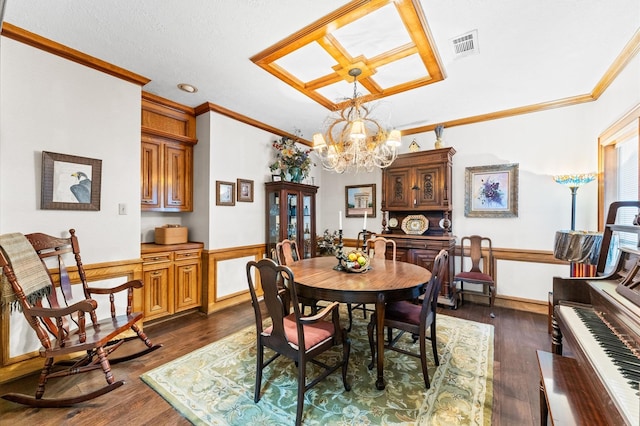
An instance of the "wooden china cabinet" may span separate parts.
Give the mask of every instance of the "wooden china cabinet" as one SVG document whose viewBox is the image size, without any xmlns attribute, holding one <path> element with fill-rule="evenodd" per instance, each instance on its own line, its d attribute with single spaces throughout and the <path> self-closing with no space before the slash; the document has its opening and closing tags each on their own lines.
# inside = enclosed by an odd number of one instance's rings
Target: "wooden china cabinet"
<svg viewBox="0 0 640 426">
<path fill-rule="evenodd" d="M 141 211 L 186 212 L 193 211 L 193 146 L 197 143 L 195 114 L 192 108 L 186 107 L 149 93 L 142 92 L 141 143 Z"/>
<path fill-rule="evenodd" d="M 457 307 L 457 299 L 454 285 L 451 281 L 454 274 L 454 262 L 456 238 L 450 233 L 451 225 L 450 220 L 452 212 L 452 158 L 455 153 L 453 148 L 438 149 L 399 155 L 392 165 L 384 169 L 382 176 L 382 202 L 384 237 L 395 240 L 397 247 L 397 260 L 417 264 L 431 270 L 435 257 L 442 248 L 449 251 L 449 263 L 438 302 L 451 307 Z"/>
<path fill-rule="evenodd" d="M 277 243 L 285 239 L 296 241 L 301 258 L 307 258 L 315 256 L 316 246 L 316 220 L 315 215 L 317 186 L 283 181 L 265 183 L 266 198 L 266 253 L 270 256 Z"/>
</svg>

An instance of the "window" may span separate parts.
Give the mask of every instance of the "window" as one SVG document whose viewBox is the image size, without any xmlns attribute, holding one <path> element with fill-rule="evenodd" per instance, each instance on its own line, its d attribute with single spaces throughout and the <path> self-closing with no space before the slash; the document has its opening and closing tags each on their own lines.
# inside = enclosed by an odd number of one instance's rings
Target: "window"
<svg viewBox="0 0 640 426">
<path fill-rule="evenodd" d="M 599 228 L 602 229 L 609 205 L 615 201 L 640 200 L 638 153 L 640 142 L 639 132 L 640 128 L 640 105 L 604 132 L 599 138 L 600 148 L 599 152 L 601 168 L 603 175 L 603 180 L 600 190 L 599 199 L 601 200 L 599 215 Z M 625 207 L 618 210 L 615 224 L 631 225 L 635 216 L 639 213 L 636 207 Z M 617 244 L 634 247 L 638 247 L 638 235 L 634 233 L 620 232 L 614 235 Z"/>
</svg>

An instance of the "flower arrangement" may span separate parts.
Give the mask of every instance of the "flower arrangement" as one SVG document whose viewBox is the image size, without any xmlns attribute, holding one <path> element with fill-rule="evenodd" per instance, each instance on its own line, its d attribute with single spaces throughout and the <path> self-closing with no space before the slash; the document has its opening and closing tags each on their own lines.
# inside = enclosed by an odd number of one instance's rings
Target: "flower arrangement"
<svg viewBox="0 0 640 426">
<path fill-rule="evenodd" d="M 305 150 L 296 145 L 296 141 L 287 137 L 283 137 L 271 144 L 276 152 L 275 161 L 269 166 L 272 173 L 279 169 L 282 176 L 288 173 L 294 182 L 299 182 L 308 176 L 312 165 L 315 165 L 310 158 L 311 149 Z"/>
<path fill-rule="evenodd" d="M 482 204 L 493 205 L 502 205 L 504 192 L 500 187 L 500 183 L 492 180 L 491 178 L 487 178 L 486 180 L 482 180 L 482 184 L 481 184 L 478 197 Z"/>
<path fill-rule="evenodd" d="M 323 255 L 334 255 L 336 248 L 336 242 L 338 238 L 338 233 L 339 232 L 335 231 L 331 234 L 328 229 L 325 229 L 322 239 L 318 239 L 317 243 L 319 251 Z"/>
</svg>

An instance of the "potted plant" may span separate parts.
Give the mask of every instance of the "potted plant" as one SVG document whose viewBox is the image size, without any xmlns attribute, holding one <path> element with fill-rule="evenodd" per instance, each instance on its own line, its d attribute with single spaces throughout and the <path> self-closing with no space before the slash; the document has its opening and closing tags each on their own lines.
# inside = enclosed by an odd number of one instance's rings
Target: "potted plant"
<svg viewBox="0 0 640 426">
<path fill-rule="evenodd" d="M 299 183 L 304 179 L 309 176 L 310 169 L 313 164 L 310 157 L 311 149 L 302 149 L 297 145 L 295 140 L 287 137 L 283 137 L 271 144 L 275 151 L 275 161 L 269 165 L 271 172 L 279 170 L 282 178 L 289 181 Z"/>
</svg>

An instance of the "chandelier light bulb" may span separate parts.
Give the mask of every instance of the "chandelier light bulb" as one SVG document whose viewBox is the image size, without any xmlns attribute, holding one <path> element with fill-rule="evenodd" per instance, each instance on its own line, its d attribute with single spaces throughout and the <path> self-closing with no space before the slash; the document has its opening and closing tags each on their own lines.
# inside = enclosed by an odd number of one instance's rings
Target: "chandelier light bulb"
<svg viewBox="0 0 640 426">
<path fill-rule="evenodd" d="M 335 112 L 325 121 L 324 131 L 313 136 L 314 152 L 322 164 L 324 169 L 338 173 L 365 171 L 370 172 L 378 168 L 388 167 L 396 159 L 401 141 L 401 135 L 399 130 L 388 130 L 391 126 L 371 116 L 374 106 L 364 102 L 362 97 L 357 94 L 357 78 L 361 73 L 360 68 L 349 69 L 349 75 L 354 78 L 353 82 L 354 86 L 353 97 L 347 101 L 342 109 Z"/>
</svg>

